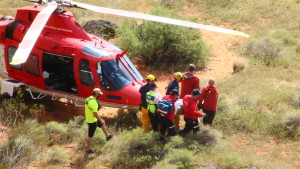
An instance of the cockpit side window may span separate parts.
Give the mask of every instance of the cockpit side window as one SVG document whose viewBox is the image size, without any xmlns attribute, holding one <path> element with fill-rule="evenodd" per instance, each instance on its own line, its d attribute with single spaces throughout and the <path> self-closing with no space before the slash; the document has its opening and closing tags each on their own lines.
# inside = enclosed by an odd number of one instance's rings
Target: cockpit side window
<svg viewBox="0 0 300 169">
<path fill-rule="evenodd" d="M 130 83 L 134 81 L 134 80 L 128 72 L 121 63 L 117 60 L 108 60 L 106 61 L 98 62 L 96 65 L 98 75 L 100 82 L 101 85 L 104 90 L 115 91 L 122 89 L 124 87 Z"/>
<path fill-rule="evenodd" d="M 81 59 L 79 62 L 79 71 L 81 85 L 82 84 L 86 86 L 93 87 L 95 86 L 94 80 L 90 67 L 89 61 L 85 59 Z"/>
</svg>

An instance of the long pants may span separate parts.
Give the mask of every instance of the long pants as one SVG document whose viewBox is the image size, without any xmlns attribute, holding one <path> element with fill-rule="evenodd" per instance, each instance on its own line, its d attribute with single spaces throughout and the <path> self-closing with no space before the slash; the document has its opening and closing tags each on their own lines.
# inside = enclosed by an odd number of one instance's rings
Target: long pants
<svg viewBox="0 0 300 169">
<path fill-rule="evenodd" d="M 175 136 L 176 134 L 176 129 L 173 121 L 172 121 L 164 116 L 162 116 L 160 117 L 160 121 L 161 127 L 160 132 L 163 136 L 165 135 L 165 131 L 168 130 L 168 136 Z"/>
<path fill-rule="evenodd" d="M 148 113 L 148 109 L 143 107 L 142 108 L 142 117 L 141 115 L 142 128 L 144 132 L 147 132 L 151 130 L 150 125 L 150 119 Z"/>
<path fill-rule="evenodd" d="M 179 131 L 180 127 L 179 123 L 180 125 L 180 115 L 175 115 L 174 118 L 174 123 L 177 131 Z"/>
<path fill-rule="evenodd" d="M 194 134 L 200 130 L 199 126 L 199 122 L 198 119 L 194 120 L 193 120 L 189 118 L 184 118 L 184 119 L 186 123 L 185 124 L 185 128 L 181 131 L 183 132 L 181 132 L 184 137 L 187 133 L 188 134 L 192 129 Z"/>
<path fill-rule="evenodd" d="M 161 116 L 157 113 L 151 113 L 149 110 L 148 114 L 150 119 L 151 127 L 152 125 L 152 130 L 156 132 L 157 131 L 158 131 L 159 120 L 159 116 Z"/>
<path fill-rule="evenodd" d="M 208 125 L 212 126 L 213 121 L 216 113 L 216 111 L 204 110 L 203 108 L 203 112 L 207 114 L 205 115 L 207 116 L 203 117 L 203 123 L 204 125 Z"/>
</svg>

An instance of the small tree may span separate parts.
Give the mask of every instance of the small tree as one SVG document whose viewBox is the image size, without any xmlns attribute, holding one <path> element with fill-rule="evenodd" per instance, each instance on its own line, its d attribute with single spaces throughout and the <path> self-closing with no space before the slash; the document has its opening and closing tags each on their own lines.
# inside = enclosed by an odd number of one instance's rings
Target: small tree
<svg viewBox="0 0 300 169">
<path fill-rule="evenodd" d="M 130 49 L 128 54 L 132 57 L 141 57 L 145 63 L 151 67 L 166 70 L 166 68 L 171 68 L 180 69 L 184 67 L 188 64 L 193 63 L 199 66 L 203 66 L 207 57 L 209 56 L 209 52 L 207 47 L 201 38 L 199 31 L 195 29 L 177 26 L 149 21 L 145 21 L 139 25 L 133 20 L 126 20 L 117 31 L 117 34 L 120 40 L 119 42 L 122 49 L 132 48 Z M 178 15 L 164 8 L 158 8 L 151 13 L 154 15 L 169 17 L 173 17 L 179 18 Z"/>
</svg>

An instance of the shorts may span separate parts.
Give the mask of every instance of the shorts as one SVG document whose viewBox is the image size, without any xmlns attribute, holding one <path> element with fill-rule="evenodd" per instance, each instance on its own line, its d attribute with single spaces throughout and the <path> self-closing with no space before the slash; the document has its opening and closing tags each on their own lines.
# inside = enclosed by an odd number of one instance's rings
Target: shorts
<svg viewBox="0 0 300 169">
<path fill-rule="evenodd" d="M 93 123 L 88 123 L 88 137 L 93 137 L 96 129 L 97 127 L 101 128 L 102 127 L 102 123 L 101 125 L 100 121 L 96 120 L 98 121 Z"/>
</svg>

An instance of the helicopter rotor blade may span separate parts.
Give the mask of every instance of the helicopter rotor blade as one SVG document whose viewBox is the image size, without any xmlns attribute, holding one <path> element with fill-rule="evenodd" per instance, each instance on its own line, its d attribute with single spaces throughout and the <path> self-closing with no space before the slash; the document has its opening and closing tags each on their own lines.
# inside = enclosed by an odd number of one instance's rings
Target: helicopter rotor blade
<svg viewBox="0 0 300 169">
<path fill-rule="evenodd" d="M 53 12 L 57 9 L 57 5 L 54 1 L 54 3 L 51 3 L 40 12 L 38 14 L 32 23 L 25 35 L 12 59 L 12 63 L 11 61 L 10 64 L 15 65 L 24 63 L 27 59 L 38 38 L 50 17 Z"/>
<path fill-rule="evenodd" d="M 90 10 L 101 13 L 116 15 L 134 18 L 147 20 L 164 23 L 194 28 L 200 29 L 217 32 L 228 34 L 236 35 L 245 37 L 249 37 L 249 35 L 245 34 L 245 33 L 233 30 L 218 27 L 200 24 L 192 22 L 185 21 L 168 18 L 157 16 L 145 14 L 140 13 L 114 9 L 101 7 L 86 4 L 75 2 L 71 3 L 77 7 Z"/>
</svg>

